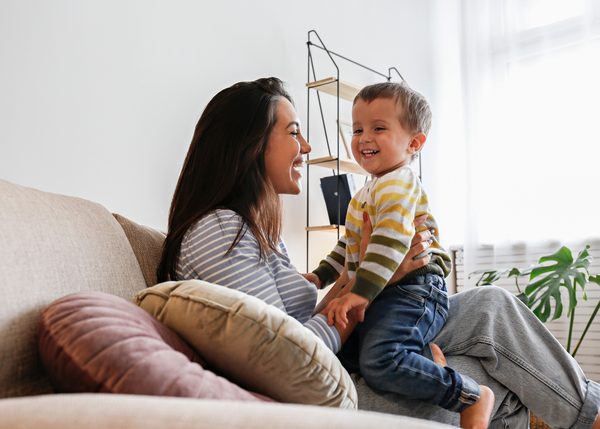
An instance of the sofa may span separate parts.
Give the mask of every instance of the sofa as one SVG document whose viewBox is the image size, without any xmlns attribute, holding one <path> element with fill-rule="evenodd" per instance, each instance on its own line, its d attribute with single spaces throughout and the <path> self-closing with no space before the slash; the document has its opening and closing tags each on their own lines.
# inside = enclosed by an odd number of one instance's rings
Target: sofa
<svg viewBox="0 0 600 429">
<path fill-rule="evenodd" d="M 0 314 L 0 428 L 218 428 L 350 428 L 445 427 L 439 423 L 347 407 L 284 403 L 236 384 L 212 368 L 167 326 L 132 303 L 138 294 L 157 284 L 155 272 L 165 234 L 110 212 L 99 204 L 82 199 L 49 193 L 0 180 L 0 286 L 3 298 Z M 108 303 L 101 311 L 111 313 L 122 307 L 120 314 L 131 319 L 147 319 L 149 329 L 159 331 L 160 355 L 168 369 L 129 371 L 119 383 L 113 382 L 114 363 L 98 367 L 98 374 L 110 374 L 100 381 L 91 376 L 83 366 L 74 367 L 72 360 L 88 354 L 92 360 L 107 347 L 96 344 L 93 340 L 107 317 L 94 318 L 99 325 L 85 333 L 93 341 L 71 353 L 70 362 L 59 371 L 52 365 L 70 352 L 64 345 L 53 343 L 51 330 L 57 326 L 58 309 L 62 309 L 61 329 L 70 329 L 83 323 L 71 323 L 69 317 L 81 313 L 87 302 L 97 306 L 103 300 Z M 169 376 L 166 387 L 152 390 L 145 385 L 153 376 L 162 377 Z M 127 352 L 119 349 L 116 362 L 128 360 Z M 128 330 L 121 327 L 119 334 Z"/>
</svg>

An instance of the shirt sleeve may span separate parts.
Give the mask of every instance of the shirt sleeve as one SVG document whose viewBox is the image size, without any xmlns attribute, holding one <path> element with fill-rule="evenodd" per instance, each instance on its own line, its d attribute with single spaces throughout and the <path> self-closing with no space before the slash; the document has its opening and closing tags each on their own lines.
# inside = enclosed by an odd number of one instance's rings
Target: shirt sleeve
<svg viewBox="0 0 600 429">
<path fill-rule="evenodd" d="M 319 278 L 321 282 L 321 287 L 323 288 L 336 281 L 343 271 L 345 263 L 346 247 L 346 239 L 343 235 L 336 244 L 334 248 L 325 259 L 320 262 L 318 267 L 313 271 Z"/>
<path fill-rule="evenodd" d="M 341 348 L 341 339 L 337 329 L 333 326 L 329 326 L 328 323 L 327 317 L 321 314 L 317 314 L 308 321 L 304 326 L 312 332 L 318 337 L 336 354 Z"/>
</svg>

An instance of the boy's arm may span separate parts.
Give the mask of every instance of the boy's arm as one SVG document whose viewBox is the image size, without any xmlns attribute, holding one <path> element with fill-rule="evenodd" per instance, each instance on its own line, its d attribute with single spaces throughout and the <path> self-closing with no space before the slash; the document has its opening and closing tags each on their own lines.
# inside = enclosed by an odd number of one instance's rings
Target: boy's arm
<svg viewBox="0 0 600 429">
<path fill-rule="evenodd" d="M 318 277 L 320 285 L 315 282 L 318 288 L 322 288 L 326 287 L 330 284 L 339 279 L 340 275 L 344 272 L 345 268 L 346 244 L 346 240 L 345 236 L 341 236 L 334 248 L 325 259 L 321 261 L 319 265 L 312 273 Z"/>
<path fill-rule="evenodd" d="M 344 270 L 334 285 L 330 289 L 324 297 L 317 304 L 313 313 L 313 315 L 320 313 L 326 314 L 324 311 L 327 305 L 335 298 L 342 294 L 348 284 L 349 278 L 346 269 Z"/>
</svg>

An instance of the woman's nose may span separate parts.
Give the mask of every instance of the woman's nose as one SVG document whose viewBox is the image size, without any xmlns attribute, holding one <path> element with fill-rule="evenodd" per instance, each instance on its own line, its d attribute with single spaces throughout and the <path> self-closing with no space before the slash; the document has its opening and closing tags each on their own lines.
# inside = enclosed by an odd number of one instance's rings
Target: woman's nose
<svg viewBox="0 0 600 429">
<path fill-rule="evenodd" d="M 310 153 L 312 149 L 309 143 L 305 140 L 303 136 L 300 136 L 300 153 L 302 154 L 306 154 Z"/>
</svg>

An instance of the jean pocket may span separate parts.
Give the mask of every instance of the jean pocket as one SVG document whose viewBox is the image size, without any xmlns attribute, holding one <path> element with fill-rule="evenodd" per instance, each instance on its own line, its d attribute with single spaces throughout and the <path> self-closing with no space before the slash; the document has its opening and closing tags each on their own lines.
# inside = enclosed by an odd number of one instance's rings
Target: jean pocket
<svg viewBox="0 0 600 429">
<path fill-rule="evenodd" d="M 431 291 L 421 285 L 396 285 L 396 290 L 402 297 L 407 298 L 423 306 L 425 305 L 426 301 L 431 295 Z"/>
<path fill-rule="evenodd" d="M 426 344 L 431 342 L 433 339 L 439 332 L 442 328 L 446 322 L 447 318 L 447 312 L 444 307 L 445 306 L 435 303 L 435 310 L 431 316 L 430 325 L 426 328 L 426 332 L 424 335 L 424 341 Z M 434 310 L 431 306 L 429 310 Z"/>
<path fill-rule="evenodd" d="M 444 324 L 448 317 L 447 304 L 446 306 L 442 304 L 438 303 L 436 305 L 436 311 L 442 318 L 444 322 Z"/>
</svg>

